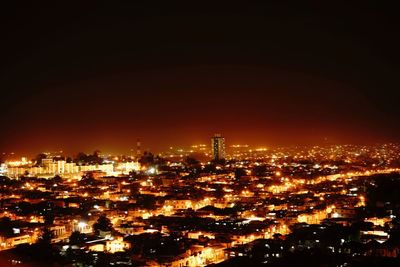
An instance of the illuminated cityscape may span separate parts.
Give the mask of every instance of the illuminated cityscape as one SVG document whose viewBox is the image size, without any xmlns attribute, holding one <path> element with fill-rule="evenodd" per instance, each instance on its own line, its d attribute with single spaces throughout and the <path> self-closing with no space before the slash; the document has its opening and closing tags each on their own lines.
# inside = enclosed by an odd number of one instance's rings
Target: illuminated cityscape
<svg viewBox="0 0 400 267">
<path fill-rule="evenodd" d="M 95 267 L 118 266 L 185 267 L 263 266 L 270 267 L 400 267 L 400 78 L 400 21 L 397 7 L 386 1 L 339 2 L 313 1 L 207 2 L 91 1 L 46 2 L 3 1 L 0 11 L 2 40 L 0 82 L 0 267 Z"/>
<path fill-rule="evenodd" d="M 171 149 L 156 156 L 147 151 L 134 156 L 104 155 L 97 151 L 92 154 L 79 153 L 73 158 L 61 153 L 40 153 L 32 161 L 23 156 L 19 161 L 10 155 L 1 165 L 2 179 L 0 219 L 1 228 L 0 248 L 3 259 L 13 264 L 25 264 L 41 260 L 39 256 L 28 252 L 42 250 L 45 243 L 51 248 L 53 260 L 66 265 L 95 265 L 100 263 L 142 266 L 196 266 L 236 264 L 276 264 L 323 249 L 326 255 L 338 257 L 337 262 L 341 264 L 369 256 L 394 257 L 398 254 L 393 238 L 396 232 L 398 214 L 391 203 L 381 201 L 386 198 L 374 192 L 381 181 L 400 183 L 400 144 L 393 143 L 372 146 L 342 145 L 304 147 L 254 148 L 248 145 L 231 145 L 228 139 L 225 159 L 214 156 L 225 149 L 225 141 L 220 134 L 212 137 L 212 145 L 193 145 L 186 149 Z M 201 155 L 208 160 L 199 161 L 192 155 Z M 371 202 L 370 197 L 376 198 L 376 202 Z"/>
</svg>

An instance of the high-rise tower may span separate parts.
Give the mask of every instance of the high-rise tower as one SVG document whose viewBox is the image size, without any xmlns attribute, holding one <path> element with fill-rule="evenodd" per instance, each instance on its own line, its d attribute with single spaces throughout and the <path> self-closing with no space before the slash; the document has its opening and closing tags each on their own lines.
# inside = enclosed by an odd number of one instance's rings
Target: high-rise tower
<svg viewBox="0 0 400 267">
<path fill-rule="evenodd" d="M 212 136 L 211 142 L 212 150 L 212 155 L 214 160 L 220 160 L 225 159 L 225 138 L 220 134 L 215 134 L 213 138 Z"/>
</svg>

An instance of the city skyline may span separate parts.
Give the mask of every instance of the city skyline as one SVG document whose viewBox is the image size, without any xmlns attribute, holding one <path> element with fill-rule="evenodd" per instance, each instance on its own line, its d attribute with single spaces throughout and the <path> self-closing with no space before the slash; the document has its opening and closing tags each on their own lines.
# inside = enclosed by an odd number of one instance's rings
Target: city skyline
<svg viewBox="0 0 400 267">
<path fill-rule="evenodd" d="M 81 149 L 63 149 L 62 147 L 54 149 L 43 149 L 24 151 L 16 151 L 12 150 L 5 152 L 1 152 L 0 159 L 6 160 L 7 159 L 15 159 L 23 157 L 31 158 L 41 153 L 57 154 L 67 156 L 74 156 L 81 152 L 86 153 L 91 153 L 98 151 L 103 155 L 120 155 L 138 157 L 134 145 L 128 147 L 122 147 L 118 149 L 101 149 L 101 145 L 98 146 L 88 147 L 84 147 Z M 304 143 L 282 144 L 269 145 L 261 144 L 252 144 L 249 142 L 229 142 L 232 140 L 228 140 L 228 144 L 226 144 L 226 153 L 228 154 L 237 147 L 246 147 L 250 149 L 263 149 L 273 151 L 277 149 L 288 148 L 296 148 L 300 149 L 304 148 L 338 146 L 366 146 L 364 147 L 389 144 L 400 144 L 397 142 L 360 142 L 346 143 L 329 142 L 326 140 L 320 143 Z M 207 140 L 183 144 L 176 143 L 173 145 L 166 145 L 165 147 L 158 149 L 151 149 L 150 146 L 143 146 L 141 152 L 150 152 L 156 154 L 163 154 L 170 151 L 172 149 L 176 151 L 179 150 L 189 151 L 194 149 L 191 147 L 200 145 L 205 146 L 210 153 L 212 152 L 212 147 Z"/>
<path fill-rule="evenodd" d="M 185 1 L 181 3 L 170 1 L 89 1 L 45 2 L 3 1 L 0 10 L 1 49 L 0 80 L 0 266 L 41 267 L 95 267 L 118 266 L 187 267 L 276 266 L 317 267 L 400 266 L 400 87 L 400 19 L 397 6 L 385 1 L 299 1 L 228 2 Z"/>
</svg>

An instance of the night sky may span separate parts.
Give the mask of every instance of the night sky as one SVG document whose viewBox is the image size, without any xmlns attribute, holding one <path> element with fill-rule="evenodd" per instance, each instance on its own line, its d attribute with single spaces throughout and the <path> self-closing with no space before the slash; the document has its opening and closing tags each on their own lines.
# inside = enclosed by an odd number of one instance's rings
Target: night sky
<svg viewBox="0 0 400 267">
<path fill-rule="evenodd" d="M 191 5 L 160 4 L 149 1 L 109 1 L 109 5 L 101 5 L 91 1 L 77 1 L 69 6 L 29 4 L 24 1 L 19 4 L 12 3 L 1 7 L 1 59 L 0 63 L 1 109 L 0 151 L 33 154 L 47 150 L 63 150 L 69 153 L 99 149 L 104 152 L 128 153 L 140 137 L 144 148 L 160 151 L 170 146 L 209 143 L 210 135 L 221 132 L 227 139 L 227 144 L 240 143 L 272 146 L 281 145 L 339 143 L 362 143 L 400 141 L 399 72 L 400 48 L 398 12 L 396 8 L 387 5 L 367 4 L 373 1 L 355 1 L 363 4 L 351 4 L 321 5 L 317 0 L 310 4 L 282 4 L 273 3 L 261 5 L 207 5 L 200 1 L 190 1 Z"/>
</svg>

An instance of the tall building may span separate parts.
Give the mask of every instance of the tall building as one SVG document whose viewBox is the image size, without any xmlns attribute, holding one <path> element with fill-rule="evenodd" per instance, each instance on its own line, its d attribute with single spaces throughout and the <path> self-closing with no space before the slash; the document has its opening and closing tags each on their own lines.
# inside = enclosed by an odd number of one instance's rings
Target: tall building
<svg viewBox="0 0 400 267">
<path fill-rule="evenodd" d="M 225 138 L 220 134 L 215 134 L 213 138 L 212 136 L 211 142 L 212 150 L 212 155 L 214 160 L 218 160 L 225 159 Z"/>
</svg>

